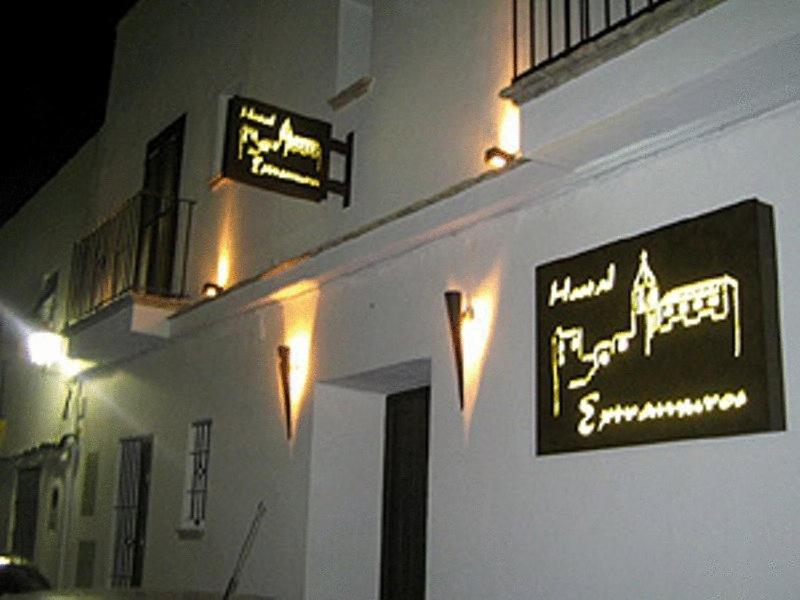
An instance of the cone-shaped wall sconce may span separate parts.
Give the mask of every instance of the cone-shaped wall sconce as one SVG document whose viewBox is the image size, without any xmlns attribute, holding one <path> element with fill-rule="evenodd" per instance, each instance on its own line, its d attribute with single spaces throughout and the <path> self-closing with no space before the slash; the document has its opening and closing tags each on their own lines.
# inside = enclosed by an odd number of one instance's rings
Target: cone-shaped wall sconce
<svg viewBox="0 0 800 600">
<path fill-rule="evenodd" d="M 286 429 L 287 439 L 291 439 L 292 434 L 291 421 L 291 396 L 290 373 L 291 364 L 290 361 L 290 347 L 285 345 L 281 345 L 277 347 L 278 357 L 278 361 L 280 381 L 283 395 L 286 423 Z"/>
<path fill-rule="evenodd" d="M 449 290 L 444 293 L 449 324 L 457 377 L 460 409 L 463 411 L 464 407 L 464 366 L 461 327 L 463 316 L 461 308 L 462 298 L 461 291 Z"/>
</svg>

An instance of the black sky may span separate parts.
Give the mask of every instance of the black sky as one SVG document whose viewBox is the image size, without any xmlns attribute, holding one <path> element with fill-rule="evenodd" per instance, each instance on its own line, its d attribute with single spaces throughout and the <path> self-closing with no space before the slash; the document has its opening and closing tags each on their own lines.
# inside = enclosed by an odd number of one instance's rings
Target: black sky
<svg viewBox="0 0 800 600">
<path fill-rule="evenodd" d="M 4 223 L 96 132 L 103 121 L 113 54 L 116 24 L 137 0 L 103 0 L 99 2 L 8 3 L 0 12 L 0 49 L 3 59 L 3 147 L 0 163 L 0 226 Z"/>
</svg>

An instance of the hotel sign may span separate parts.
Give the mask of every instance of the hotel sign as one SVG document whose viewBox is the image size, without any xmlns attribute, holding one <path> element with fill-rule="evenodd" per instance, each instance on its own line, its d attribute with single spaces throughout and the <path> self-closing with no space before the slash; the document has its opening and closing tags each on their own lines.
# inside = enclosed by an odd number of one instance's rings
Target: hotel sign
<svg viewBox="0 0 800 600">
<path fill-rule="evenodd" d="M 681 439 L 781 430 L 785 429 L 782 371 L 777 307 L 776 272 L 772 210 L 768 205 L 751 200 L 536 268 L 537 329 L 537 454 L 548 454 Z"/>
<path fill-rule="evenodd" d="M 331 138 L 331 124 L 254 100 L 234 96 L 229 102 L 222 172 L 224 177 L 264 189 L 317 202 L 325 199 L 329 191 L 343 195 L 347 206 L 349 202 L 350 155 L 352 150 L 352 135 L 346 143 Z M 344 182 L 334 181 L 329 178 L 329 162 L 331 150 L 346 154 L 346 177 Z"/>
</svg>

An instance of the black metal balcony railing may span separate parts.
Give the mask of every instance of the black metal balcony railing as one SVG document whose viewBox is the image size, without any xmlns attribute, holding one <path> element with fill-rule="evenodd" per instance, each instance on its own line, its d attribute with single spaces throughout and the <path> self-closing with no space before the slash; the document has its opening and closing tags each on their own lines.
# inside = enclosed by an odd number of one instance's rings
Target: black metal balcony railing
<svg viewBox="0 0 800 600">
<path fill-rule="evenodd" d="M 595 41 L 651 11 L 670 0 L 513 0 L 513 64 L 515 81 L 568 55 L 587 43 Z"/>
<path fill-rule="evenodd" d="M 167 201 L 148 192 L 141 192 L 124 203 L 121 209 L 76 245 L 73 250 L 67 306 L 67 324 L 73 324 L 112 302 L 127 292 L 138 292 L 165 297 L 181 297 L 185 295 L 186 264 L 192 215 L 193 202 L 186 200 Z"/>
</svg>

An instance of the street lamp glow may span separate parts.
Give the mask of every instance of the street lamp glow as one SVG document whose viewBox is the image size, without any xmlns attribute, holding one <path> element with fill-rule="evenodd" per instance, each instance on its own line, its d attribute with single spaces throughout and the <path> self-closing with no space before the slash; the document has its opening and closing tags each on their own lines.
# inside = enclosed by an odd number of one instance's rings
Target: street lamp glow
<svg viewBox="0 0 800 600">
<path fill-rule="evenodd" d="M 39 331 L 28 334 L 27 344 L 29 357 L 32 363 L 38 366 L 44 366 L 48 367 L 60 362 L 66 357 L 67 343 L 65 338 L 55 333 L 47 331 Z"/>
</svg>

